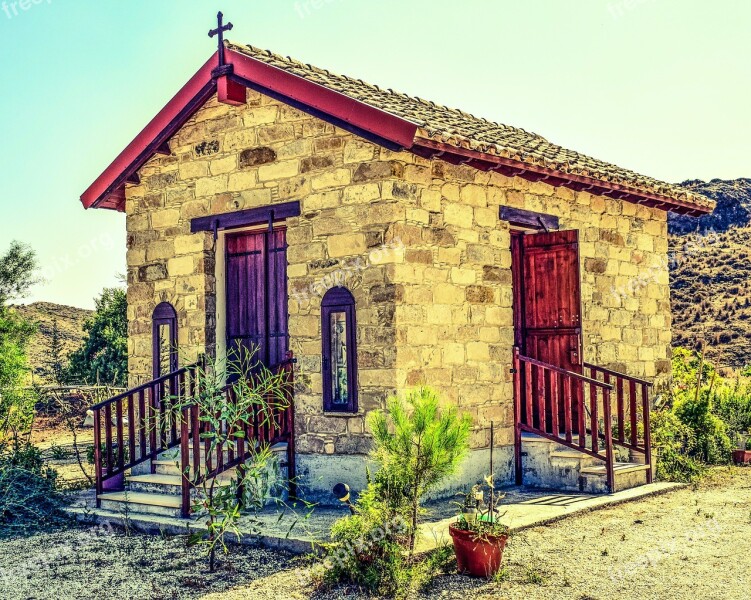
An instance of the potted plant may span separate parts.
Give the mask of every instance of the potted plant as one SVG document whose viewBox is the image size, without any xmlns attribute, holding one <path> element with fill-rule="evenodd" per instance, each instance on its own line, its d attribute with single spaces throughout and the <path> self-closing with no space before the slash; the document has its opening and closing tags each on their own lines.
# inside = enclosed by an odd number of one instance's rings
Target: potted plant
<svg viewBox="0 0 751 600">
<path fill-rule="evenodd" d="M 751 437 L 747 434 L 739 434 L 740 442 L 737 449 L 733 451 L 733 462 L 740 465 L 745 464 L 751 464 Z"/>
<path fill-rule="evenodd" d="M 490 578 L 497 573 L 501 565 L 503 552 L 509 535 L 509 528 L 498 520 L 504 515 L 498 515 L 497 504 L 506 494 L 496 496 L 492 474 L 485 479 L 488 489 L 488 503 L 484 504 L 485 494 L 481 486 L 477 485 L 466 495 L 461 513 L 456 522 L 449 525 L 449 532 L 452 538 L 459 571 L 473 576 Z M 474 503 L 474 512 L 471 511 L 472 503 Z"/>
<path fill-rule="evenodd" d="M 468 523 L 474 523 L 477 517 L 478 508 L 483 498 L 482 488 L 478 485 L 474 485 L 468 494 L 459 494 L 464 497 L 463 501 L 454 503 L 460 508 L 460 516 Z"/>
</svg>

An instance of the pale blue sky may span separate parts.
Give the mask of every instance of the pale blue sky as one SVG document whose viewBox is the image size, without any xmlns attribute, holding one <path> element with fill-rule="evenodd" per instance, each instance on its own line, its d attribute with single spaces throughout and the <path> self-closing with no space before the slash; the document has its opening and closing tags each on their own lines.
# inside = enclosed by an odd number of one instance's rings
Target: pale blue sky
<svg viewBox="0 0 751 600">
<path fill-rule="evenodd" d="M 220 8 L 235 27 L 228 38 L 267 48 L 304 61 L 540 133 L 552 141 L 667 181 L 751 176 L 751 35 L 751 3 L 744 0 L 461 0 L 127 0 L 0 0 L 0 51 L 2 86 L 0 97 L 0 138 L 4 150 L 0 168 L 0 251 L 13 239 L 22 239 L 37 249 L 46 279 L 29 298 L 89 307 L 102 287 L 117 283 L 116 274 L 124 272 L 124 215 L 106 210 L 83 211 L 78 199 L 85 188 L 211 54 L 215 43 L 206 36 Z"/>
</svg>

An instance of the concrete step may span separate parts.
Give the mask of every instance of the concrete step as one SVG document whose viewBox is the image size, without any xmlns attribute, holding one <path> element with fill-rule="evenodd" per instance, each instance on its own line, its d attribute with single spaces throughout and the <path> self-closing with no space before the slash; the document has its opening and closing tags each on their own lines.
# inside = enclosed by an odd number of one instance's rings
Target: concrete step
<svg viewBox="0 0 751 600">
<path fill-rule="evenodd" d="M 181 496 L 172 494 L 123 491 L 107 493 L 98 495 L 102 509 L 123 514 L 130 512 L 175 517 L 181 517 Z"/>
<path fill-rule="evenodd" d="M 178 474 L 167 474 L 157 473 L 155 474 L 149 474 L 133 476 L 126 479 L 129 492 L 134 493 L 150 493 L 167 494 L 181 496 L 182 492 L 182 477 Z M 219 475 L 216 479 L 216 485 L 222 486 L 229 485 L 234 474 L 234 468 Z"/>
<path fill-rule="evenodd" d="M 160 475 L 181 477 L 182 473 L 181 473 L 179 461 L 170 459 L 168 460 L 156 460 L 152 461 L 152 465 L 154 466 L 156 474 Z M 224 472 L 226 473 L 234 473 L 236 468 L 234 467 Z M 201 461 L 200 466 L 205 469 L 206 463 Z M 213 464 L 211 465 L 214 467 L 217 465 Z M 194 463 L 190 462 L 191 466 Z"/>
<path fill-rule="evenodd" d="M 635 463 L 619 462 L 614 464 L 614 473 L 613 492 L 617 492 L 647 484 L 647 472 L 651 467 L 648 465 Z M 607 493 L 607 471 L 604 465 L 586 467 L 581 470 L 581 483 L 583 491 L 588 491 L 592 493 Z"/>
<path fill-rule="evenodd" d="M 648 465 L 637 463 L 632 463 L 618 462 L 620 463 L 615 463 L 613 469 L 615 474 L 623 474 L 631 472 L 646 471 L 649 469 Z M 592 474 L 606 476 L 607 472 L 605 465 L 599 465 L 601 466 L 586 467 L 581 470 L 581 474 Z"/>
<path fill-rule="evenodd" d="M 572 450 L 558 451 L 551 452 L 549 457 L 551 465 L 555 467 L 569 467 L 581 471 L 582 468 L 596 466 L 602 463 L 600 460 L 585 453 Z"/>
<path fill-rule="evenodd" d="M 590 493 L 608 493 L 606 474 L 603 461 L 585 453 L 564 445 L 556 441 L 533 434 L 523 433 L 522 440 L 523 481 L 528 485 L 539 488 L 578 491 Z M 628 452 L 623 452 L 616 448 L 615 457 L 616 462 L 615 469 L 614 491 L 629 489 L 646 483 L 646 472 L 649 467 L 639 463 L 640 457 L 631 457 Z"/>
</svg>

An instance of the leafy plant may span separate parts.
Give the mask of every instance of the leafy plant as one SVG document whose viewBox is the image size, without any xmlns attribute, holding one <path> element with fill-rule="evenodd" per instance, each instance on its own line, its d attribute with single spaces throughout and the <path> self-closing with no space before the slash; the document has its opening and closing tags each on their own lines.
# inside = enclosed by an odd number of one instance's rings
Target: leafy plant
<svg viewBox="0 0 751 600">
<path fill-rule="evenodd" d="M 393 483 L 401 486 L 411 511 L 411 520 L 409 534 L 409 550 L 411 555 L 414 551 L 421 498 L 433 489 L 448 476 L 453 474 L 468 450 L 469 431 L 471 423 L 469 415 L 459 417 L 456 408 L 439 409 L 439 398 L 435 391 L 425 386 L 408 392 L 405 399 L 395 396 L 387 400 L 387 413 L 376 411 L 369 416 L 369 424 L 372 431 L 375 444 L 374 458 L 389 476 Z"/>
<path fill-rule="evenodd" d="M 38 280 L 38 265 L 35 252 L 28 246 L 18 241 L 12 241 L 8 250 L 0 259 L 0 307 L 12 300 L 24 297 L 28 291 Z"/>
<path fill-rule="evenodd" d="M 117 288 L 106 288 L 97 300 L 95 314 L 83 324 L 87 335 L 81 347 L 69 356 L 69 365 L 62 376 L 68 383 L 83 383 L 91 385 L 106 384 L 122 387 L 127 386 L 127 303 L 125 290 Z"/>
<path fill-rule="evenodd" d="M 23 319 L 14 311 L 3 304 L 10 298 L 22 296 L 33 282 L 36 265 L 34 252 L 15 242 L 8 253 L 0 259 L 0 444 L 11 442 L 14 447 L 18 447 L 23 436 L 28 436 L 34 416 L 34 405 L 37 398 L 33 390 L 22 389 L 24 376 L 27 370 L 27 362 L 26 349 L 31 336 L 35 332 L 35 327 Z"/>
<path fill-rule="evenodd" d="M 751 426 L 751 389 L 737 380 L 732 384 L 720 375 L 713 365 L 705 360 L 704 354 L 677 347 L 673 354 L 673 385 L 667 402 L 652 412 L 651 419 L 653 444 L 657 451 L 657 477 L 681 481 L 691 481 L 701 474 L 706 464 L 726 464 L 729 460 L 734 441 L 738 443 L 743 432 Z"/>
<path fill-rule="evenodd" d="M 474 485 L 470 492 L 466 494 L 465 501 L 462 507 L 462 512 L 457 519 L 455 527 L 461 530 L 472 532 L 477 540 L 485 540 L 495 536 L 505 536 L 509 534 L 509 528 L 501 522 L 497 507 L 500 501 L 505 498 L 505 494 L 495 494 L 494 475 L 488 475 L 484 481 L 487 491 L 484 490 L 482 485 Z M 466 511 L 467 506 L 472 504 L 475 511 L 474 516 Z M 468 499 L 473 498 L 473 503 Z"/>
<path fill-rule="evenodd" d="M 57 474 L 53 469 L 45 467 L 39 450 L 31 444 L 17 441 L 0 445 L 0 534 L 6 534 L 37 529 L 46 525 L 59 522 L 65 518 L 61 510 L 64 498 L 56 489 Z"/>
<path fill-rule="evenodd" d="M 200 440 L 206 449 L 206 456 L 216 456 L 246 437 L 246 432 L 254 426 L 254 415 L 257 415 L 259 427 L 276 426 L 273 413 L 288 408 L 288 381 L 284 372 L 274 373 L 254 358 L 255 351 L 244 350 L 232 354 L 229 359 L 218 361 L 198 369 L 199 393 L 191 398 L 172 397 L 170 415 L 177 420 L 181 419 L 185 409 L 196 404 L 201 426 Z M 194 502 L 194 510 L 203 514 L 205 529 L 190 536 L 189 544 L 203 546 L 209 559 L 209 570 L 214 573 L 217 548 L 228 554 L 227 539 L 232 535 L 240 537 L 238 522 L 244 511 L 261 509 L 272 496 L 275 487 L 279 485 L 279 467 L 274 454 L 266 444 L 249 448 L 250 457 L 238 466 L 233 476 L 222 479 L 203 469 L 196 479 L 185 473 L 196 487 L 197 497 Z M 251 520 L 251 526 L 258 523 Z"/>
<path fill-rule="evenodd" d="M 354 505 L 355 514 L 338 520 L 332 527 L 332 543 L 327 549 L 324 580 L 329 584 L 344 581 L 361 586 L 372 592 L 401 598 L 424 586 L 433 575 L 437 566 L 451 552 L 435 553 L 419 560 L 414 551 L 422 498 L 455 471 L 468 449 L 470 421 L 468 416 L 459 416 L 455 408 L 440 409 L 437 394 L 428 388 L 419 388 L 406 394 L 405 398 L 393 397 L 387 400 L 387 411 L 371 413 L 369 424 L 375 444 L 370 457 L 379 467 L 373 476 L 368 475 L 368 486 L 360 494 Z"/>
</svg>

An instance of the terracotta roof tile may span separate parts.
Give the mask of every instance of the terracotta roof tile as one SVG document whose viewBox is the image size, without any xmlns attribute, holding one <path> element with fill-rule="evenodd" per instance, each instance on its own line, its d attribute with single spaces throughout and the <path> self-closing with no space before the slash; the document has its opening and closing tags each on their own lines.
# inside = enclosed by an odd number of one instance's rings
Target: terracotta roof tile
<svg viewBox="0 0 751 600">
<path fill-rule="evenodd" d="M 231 49 L 335 91 L 375 108 L 399 117 L 418 126 L 417 136 L 459 147 L 521 161 L 528 164 L 547 167 L 564 173 L 583 176 L 632 187 L 642 191 L 690 203 L 709 211 L 715 203 L 703 195 L 691 192 L 682 187 L 657 180 L 554 144 L 539 135 L 520 128 L 498 123 L 428 101 L 341 75 L 251 46 L 228 43 Z"/>
</svg>

